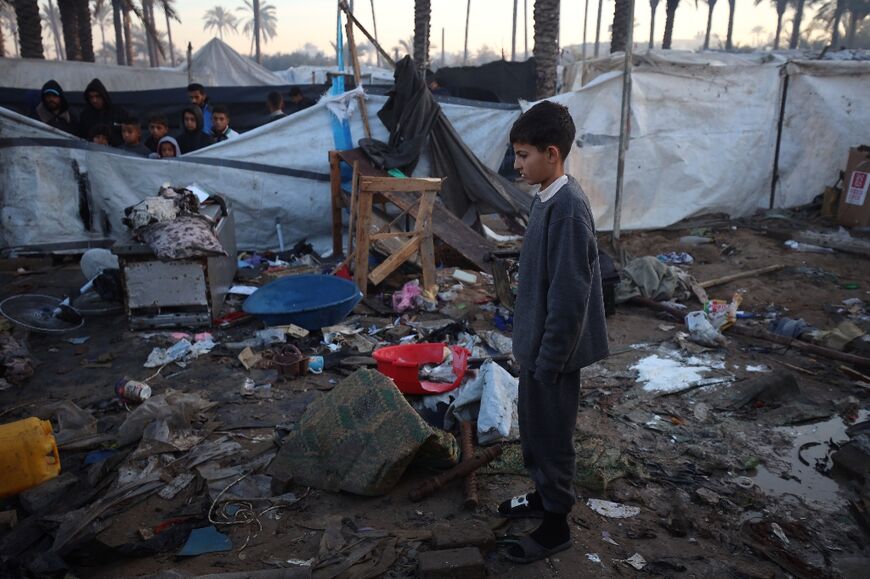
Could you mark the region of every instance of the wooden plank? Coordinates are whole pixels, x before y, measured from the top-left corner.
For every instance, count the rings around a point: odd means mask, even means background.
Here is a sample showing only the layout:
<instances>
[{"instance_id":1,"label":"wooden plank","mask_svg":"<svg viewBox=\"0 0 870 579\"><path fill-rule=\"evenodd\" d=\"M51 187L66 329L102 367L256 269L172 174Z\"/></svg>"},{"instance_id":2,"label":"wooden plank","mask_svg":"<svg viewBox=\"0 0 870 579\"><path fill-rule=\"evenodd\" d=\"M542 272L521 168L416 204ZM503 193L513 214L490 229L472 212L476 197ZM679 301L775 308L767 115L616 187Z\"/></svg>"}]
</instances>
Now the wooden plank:
<instances>
[{"instance_id":1,"label":"wooden plank","mask_svg":"<svg viewBox=\"0 0 870 579\"><path fill-rule=\"evenodd\" d=\"M409 178L377 177L363 176L361 180L360 186L362 190L376 192L415 192L440 191L444 179L436 178Z\"/></svg>"},{"instance_id":2,"label":"wooden plank","mask_svg":"<svg viewBox=\"0 0 870 579\"><path fill-rule=\"evenodd\" d=\"M377 233L370 235L370 240L374 241L378 240L382 240L391 238L412 237L418 234L414 231L406 232L398 232Z\"/></svg>"},{"instance_id":3,"label":"wooden plank","mask_svg":"<svg viewBox=\"0 0 870 579\"><path fill-rule=\"evenodd\" d=\"M367 294L368 276L369 241L372 204L372 197L369 193L359 192L357 199L357 220L358 224L356 228L357 235L356 246L356 254L354 274L354 279L361 292L365 295Z\"/></svg>"},{"instance_id":4,"label":"wooden plank","mask_svg":"<svg viewBox=\"0 0 870 579\"><path fill-rule=\"evenodd\" d=\"M436 194L435 192L424 193L421 203L415 228L419 230L422 222L422 228L423 236L420 248L420 259L422 267L424 291L431 294L436 293L438 288L435 270L434 243L432 229L432 210L435 204Z\"/></svg>"},{"instance_id":5,"label":"wooden plank","mask_svg":"<svg viewBox=\"0 0 870 579\"><path fill-rule=\"evenodd\" d=\"M342 216L343 200L341 192L340 159L338 152L330 150L329 154L330 174L332 222L333 253L336 257L342 254Z\"/></svg>"},{"instance_id":6,"label":"wooden plank","mask_svg":"<svg viewBox=\"0 0 870 579\"><path fill-rule=\"evenodd\" d=\"M358 194L359 172L359 163L354 161L351 185L351 191L348 233L348 250L347 255L349 256L353 255L354 224L356 217L357 204L356 201Z\"/></svg>"},{"instance_id":7,"label":"wooden plank","mask_svg":"<svg viewBox=\"0 0 870 579\"><path fill-rule=\"evenodd\" d=\"M391 255L374 270L371 273L368 278L374 285L378 285L388 276L409 258L418 251L423 238L423 234L418 234L399 250Z\"/></svg>"},{"instance_id":8,"label":"wooden plank","mask_svg":"<svg viewBox=\"0 0 870 579\"><path fill-rule=\"evenodd\" d=\"M470 228L451 212L440 201L435 204L433 210L433 222L432 227L434 236L455 250L467 260L482 271L490 272L491 266L488 258L491 253L498 250L497 245ZM360 161L360 175L365 176L387 176L386 172L373 166L368 158L362 150L357 148L352 150L342 151L338 153L342 160L351 164L355 161ZM408 193L398 192L389 192L382 195L392 203L416 218L416 213L410 209L419 201L419 196Z\"/></svg>"}]
</instances>

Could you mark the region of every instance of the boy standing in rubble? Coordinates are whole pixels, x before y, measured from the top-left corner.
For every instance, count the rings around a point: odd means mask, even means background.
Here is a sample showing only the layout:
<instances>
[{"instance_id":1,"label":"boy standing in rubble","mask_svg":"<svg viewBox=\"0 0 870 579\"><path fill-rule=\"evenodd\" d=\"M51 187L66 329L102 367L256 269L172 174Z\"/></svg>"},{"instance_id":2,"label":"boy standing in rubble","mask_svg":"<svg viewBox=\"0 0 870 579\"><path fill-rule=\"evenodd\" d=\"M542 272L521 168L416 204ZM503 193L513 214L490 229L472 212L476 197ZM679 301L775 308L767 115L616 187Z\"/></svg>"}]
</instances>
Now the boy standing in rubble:
<instances>
[{"instance_id":1,"label":"boy standing in rubble","mask_svg":"<svg viewBox=\"0 0 870 579\"><path fill-rule=\"evenodd\" d=\"M524 462L535 485L535 491L503 502L497 509L503 517L543 518L542 523L536 530L510 547L506 556L515 562L526 563L542 559L570 547L571 539L567 518L574 503L573 480L575 472L574 434L579 403L580 369L608 356L607 333L594 223L588 199L575 179L565 174L564 165L575 136L575 125L566 107L544 100L518 118L509 135L516 155L515 167L527 183L540 186L533 200L520 258L518 291L513 325L513 354L521 365L518 407L520 431Z\"/></svg>"}]
</instances>

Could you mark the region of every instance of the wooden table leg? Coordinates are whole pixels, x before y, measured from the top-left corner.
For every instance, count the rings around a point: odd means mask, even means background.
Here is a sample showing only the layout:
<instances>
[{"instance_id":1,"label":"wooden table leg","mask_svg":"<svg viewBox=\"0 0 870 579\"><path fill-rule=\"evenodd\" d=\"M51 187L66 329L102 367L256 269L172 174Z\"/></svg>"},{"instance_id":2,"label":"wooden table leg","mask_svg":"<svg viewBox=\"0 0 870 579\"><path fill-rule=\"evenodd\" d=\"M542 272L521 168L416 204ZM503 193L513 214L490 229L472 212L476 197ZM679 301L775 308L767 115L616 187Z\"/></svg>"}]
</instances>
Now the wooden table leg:
<instances>
[{"instance_id":1,"label":"wooden table leg","mask_svg":"<svg viewBox=\"0 0 870 579\"><path fill-rule=\"evenodd\" d=\"M333 256L342 256L343 245L342 234L343 236L342 215L343 201L341 197L341 178L340 165L341 161L337 151L329 151L332 216Z\"/></svg>"},{"instance_id":2,"label":"wooden table leg","mask_svg":"<svg viewBox=\"0 0 870 579\"><path fill-rule=\"evenodd\" d=\"M356 234L356 254L354 274L354 280L363 295L367 295L369 254L370 249L369 244L370 229L372 206L372 193L367 191L359 190L357 197L357 205L358 207L356 215L357 219Z\"/></svg>"},{"instance_id":3,"label":"wooden table leg","mask_svg":"<svg viewBox=\"0 0 870 579\"><path fill-rule=\"evenodd\" d=\"M431 293L437 291L437 281L435 270L434 243L432 229L432 212L437 192L428 192L423 194L423 196L418 212L415 226L415 230L421 230L423 235L420 247L420 259L423 277L423 283L424 291Z\"/></svg>"}]
</instances>

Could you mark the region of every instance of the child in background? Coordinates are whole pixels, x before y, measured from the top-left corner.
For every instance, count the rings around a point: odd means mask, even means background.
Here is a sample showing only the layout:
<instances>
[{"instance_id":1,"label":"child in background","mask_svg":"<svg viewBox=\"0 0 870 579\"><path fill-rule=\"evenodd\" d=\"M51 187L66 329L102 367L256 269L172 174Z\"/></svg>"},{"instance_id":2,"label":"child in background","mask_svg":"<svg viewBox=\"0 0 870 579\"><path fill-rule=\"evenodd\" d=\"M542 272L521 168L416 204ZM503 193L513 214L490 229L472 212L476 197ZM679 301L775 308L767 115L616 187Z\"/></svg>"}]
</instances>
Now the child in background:
<instances>
[{"instance_id":1,"label":"child in background","mask_svg":"<svg viewBox=\"0 0 870 579\"><path fill-rule=\"evenodd\" d=\"M138 118L128 117L121 122L121 131L123 143L119 148L124 151L144 156L149 156L150 150L141 143L141 126Z\"/></svg>"},{"instance_id":2,"label":"child in background","mask_svg":"<svg viewBox=\"0 0 870 579\"><path fill-rule=\"evenodd\" d=\"M160 159L173 158L177 157L181 154L179 146L176 140L170 136L166 136L159 140L157 148L157 152L150 155L151 158L156 158Z\"/></svg>"},{"instance_id":3,"label":"child in background","mask_svg":"<svg viewBox=\"0 0 870 579\"><path fill-rule=\"evenodd\" d=\"M98 124L91 127L88 136L88 140L93 143L108 146L111 138L111 129L106 125L102 124Z\"/></svg>"},{"instance_id":4,"label":"child in background","mask_svg":"<svg viewBox=\"0 0 870 579\"><path fill-rule=\"evenodd\" d=\"M240 136L238 132L229 127L230 119L227 107L223 105L214 105L212 112L212 132L216 142L220 142Z\"/></svg>"},{"instance_id":5,"label":"child in background","mask_svg":"<svg viewBox=\"0 0 870 579\"><path fill-rule=\"evenodd\" d=\"M199 106L189 105L183 109L182 116L182 130L177 138L177 143L182 154L198 150L211 144L214 142L212 138L203 132L203 117L202 112Z\"/></svg>"},{"instance_id":6,"label":"child in background","mask_svg":"<svg viewBox=\"0 0 870 579\"><path fill-rule=\"evenodd\" d=\"M157 153L157 146L160 140L168 134L169 130L168 118L162 114L153 114L149 117L148 126L149 136L144 143L151 153Z\"/></svg>"}]
</instances>

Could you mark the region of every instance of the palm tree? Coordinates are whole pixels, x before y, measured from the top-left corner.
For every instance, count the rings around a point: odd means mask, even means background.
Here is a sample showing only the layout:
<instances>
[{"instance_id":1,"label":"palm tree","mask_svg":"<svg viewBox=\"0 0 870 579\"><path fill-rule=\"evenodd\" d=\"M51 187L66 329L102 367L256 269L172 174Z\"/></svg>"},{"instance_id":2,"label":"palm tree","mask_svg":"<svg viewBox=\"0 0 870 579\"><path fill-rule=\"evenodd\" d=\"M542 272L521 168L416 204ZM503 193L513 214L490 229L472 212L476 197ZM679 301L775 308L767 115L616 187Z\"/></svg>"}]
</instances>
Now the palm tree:
<instances>
[{"instance_id":1,"label":"palm tree","mask_svg":"<svg viewBox=\"0 0 870 579\"><path fill-rule=\"evenodd\" d=\"M648 48L653 50L654 46L655 17L656 10L660 0L650 0L651 16L649 42Z\"/></svg>"},{"instance_id":2,"label":"palm tree","mask_svg":"<svg viewBox=\"0 0 870 579\"><path fill-rule=\"evenodd\" d=\"M0 15L2 15L2 21L5 25L13 42L16 57L21 57L21 52L18 37L18 30L16 14L12 0L2 0L0 3Z\"/></svg>"},{"instance_id":3,"label":"palm tree","mask_svg":"<svg viewBox=\"0 0 870 579\"><path fill-rule=\"evenodd\" d=\"M805 4L805 0L793 0L795 8L795 12L793 20L791 39L790 38L789 48L793 50L798 48L800 43L800 36L803 12Z\"/></svg>"},{"instance_id":4,"label":"palm tree","mask_svg":"<svg viewBox=\"0 0 870 579\"><path fill-rule=\"evenodd\" d=\"M81 47L78 34L77 16L74 3L59 1L58 8L67 60L76 61L81 60Z\"/></svg>"},{"instance_id":5,"label":"palm tree","mask_svg":"<svg viewBox=\"0 0 870 579\"><path fill-rule=\"evenodd\" d=\"M870 13L870 0L846 0L849 13L849 19L847 27L846 47L850 48L855 48L855 39L859 23L863 21Z\"/></svg>"},{"instance_id":6,"label":"palm tree","mask_svg":"<svg viewBox=\"0 0 870 579\"><path fill-rule=\"evenodd\" d=\"M680 0L666 0L666 21L662 46L663 49L671 49L673 31L675 20L675 14Z\"/></svg>"},{"instance_id":7,"label":"palm tree","mask_svg":"<svg viewBox=\"0 0 870 579\"><path fill-rule=\"evenodd\" d=\"M243 34L251 36L252 48L250 53L255 54L257 62L261 64L260 43L266 43L277 35L277 19L276 8L274 5L261 3L257 0L243 0L245 5L237 8L237 11L250 12L249 18L244 21Z\"/></svg>"},{"instance_id":8,"label":"palm tree","mask_svg":"<svg viewBox=\"0 0 870 579\"><path fill-rule=\"evenodd\" d=\"M15 10L17 27L19 32L20 50L20 54L22 58L30 58L45 59L42 37L42 25L40 15L40 9L37 0L13 0L13 5Z\"/></svg>"},{"instance_id":9,"label":"palm tree","mask_svg":"<svg viewBox=\"0 0 870 579\"><path fill-rule=\"evenodd\" d=\"M94 21L97 25L99 29L101 37L101 48L100 52L104 57L104 62L107 62L104 49L106 45L105 28L105 22L109 19L111 12L111 8L106 0L95 0L92 12Z\"/></svg>"},{"instance_id":10,"label":"palm tree","mask_svg":"<svg viewBox=\"0 0 870 579\"><path fill-rule=\"evenodd\" d=\"M774 42L773 46L774 50L779 50L780 40L782 29L783 20L785 12L791 0L770 0L772 4L773 4L777 14L777 23L773 41ZM766 0L755 0L755 6L759 5Z\"/></svg>"},{"instance_id":11,"label":"palm tree","mask_svg":"<svg viewBox=\"0 0 870 579\"><path fill-rule=\"evenodd\" d=\"M415 0L414 15L414 58L416 66L423 76L429 61L429 52L431 9L431 0Z\"/></svg>"},{"instance_id":12,"label":"palm tree","mask_svg":"<svg viewBox=\"0 0 870 579\"><path fill-rule=\"evenodd\" d=\"M553 96L556 91L556 74L559 50L558 41L560 10L560 0L535 0L533 12L534 24L534 44L533 53L536 63L536 98L541 99Z\"/></svg>"},{"instance_id":13,"label":"palm tree","mask_svg":"<svg viewBox=\"0 0 870 579\"><path fill-rule=\"evenodd\" d=\"M703 50L709 50L709 46L711 33L712 23L712 19L714 8L718 0L704 0L708 5L708 12L706 30L704 39ZM697 6L697 0L696 1Z\"/></svg>"},{"instance_id":14,"label":"palm tree","mask_svg":"<svg viewBox=\"0 0 870 579\"><path fill-rule=\"evenodd\" d=\"M60 29L60 13L52 0L48 0L41 8L43 24L53 38L54 49L57 60L63 60L64 49Z\"/></svg>"},{"instance_id":15,"label":"palm tree","mask_svg":"<svg viewBox=\"0 0 870 579\"><path fill-rule=\"evenodd\" d=\"M122 66L129 64L126 58L126 53L122 13L123 11L122 6L123 0L112 0L113 25L115 34L115 42L116 58L117 64Z\"/></svg>"},{"instance_id":16,"label":"palm tree","mask_svg":"<svg viewBox=\"0 0 870 579\"><path fill-rule=\"evenodd\" d=\"M756 25L751 31L755 39L755 44L758 48L762 43L760 36L766 32L766 28L760 25Z\"/></svg>"},{"instance_id":17,"label":"palm tree","mask_svg":"<svg viewBox=\"0 0 870 579\"><path fill-rule=\"evenodd\" d=\"M614 15L611 30L611 43L610 52L613 53L625 51L628 37L629 4L628 0L616 0L614 7Z\"/></svg>"},{"instance_id":18,"label":"palm tree","mask_svg":"<svg viewBox=\"0 0 870 579\"><path fill-rule=\"evenodd\" d=\"M175 0L159 0L159 4L165 16L168 41L170 54L171 66L176 66L176 61L174 51L174 47L172 39L171 26L170 21L173 19L180 23L180 19L177 14L173 5Z\"/></svg>"},{"instance_id":19,"label":"palm tree","mask_svg":"<svg viewBox=\"0 0 870 579\"><path fill-rule=\"evenodd\" d=\"M728 0L729 8L729 18L726 39L726 51L731 51L733 48L733 34L734 18L736 6L736 0ZM797 0L802 3L804 0Z\"/></svg>"},{"instance_id":20,"label":"palm tree","mask_svg":"<svg viewBox=\"0 0 870 579\"><path fill-rule=\"evenodd\" d=\"M7 16L7 10L8 6L4 0L0 0L0 58L6 58L5 43L4 26Z\"/></svg>"},{"instance_id":21,"label":"palm tree","mask_svg":"<svg viewBox=\"0 0 870 579\"><path fill-rule=\"evenodd\" d=\"M593 56L597 58L599 56L600 36L602 18L603 4L603 0L599 0L598 3L597 21L596 26L595 42L594 47Z\"/></svg>"},{"instance_id":22,"label":"palm tree","mask_svg":"<svg viewBox=\"0 0 870 579\"><path fill-rule=\"evenodd\" d=\"M89 4L89 0L75 0L76 16L78 31L78 35L81 52L82 60L89 62L95 62L95 58L93 44L93 34L91 22L91 14Z\"/></svg>"},{"instance_id":23,"label":"palm tree","mask_svg":"<svg viewBox=\"0 0 870 579\"><path fill-rule=\"evenodd\" d=\"M205 31L212 29L216 30L220 39L223 40L224 32L226 30L234 32L238 32L238 21L236 17L221 6L215 6L206 12L203 17Z\"/></svg>"}]
</instances>

